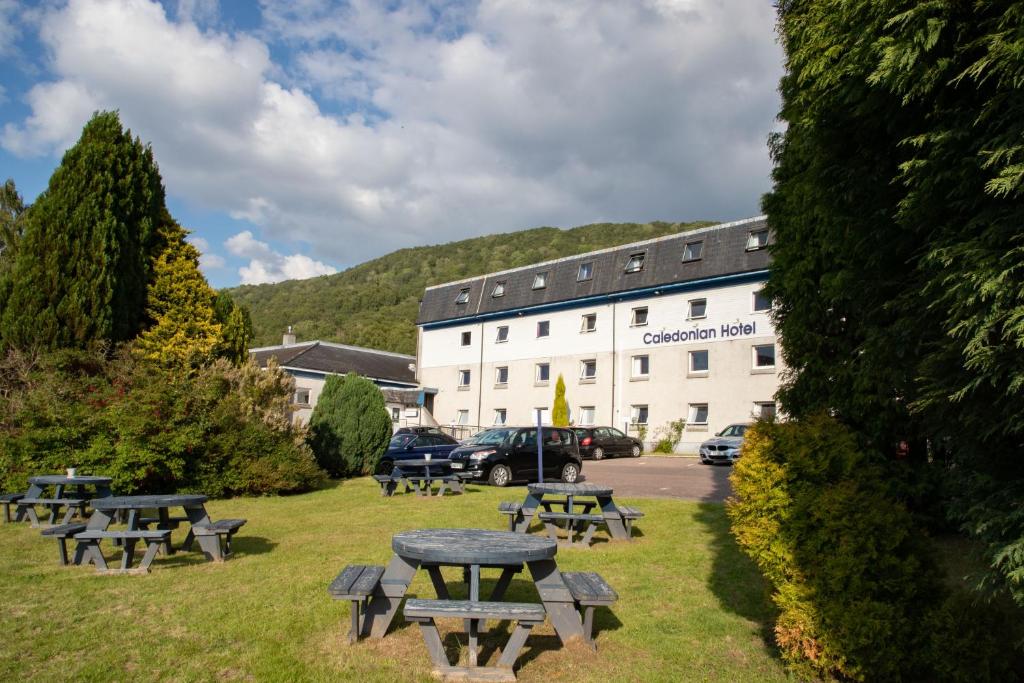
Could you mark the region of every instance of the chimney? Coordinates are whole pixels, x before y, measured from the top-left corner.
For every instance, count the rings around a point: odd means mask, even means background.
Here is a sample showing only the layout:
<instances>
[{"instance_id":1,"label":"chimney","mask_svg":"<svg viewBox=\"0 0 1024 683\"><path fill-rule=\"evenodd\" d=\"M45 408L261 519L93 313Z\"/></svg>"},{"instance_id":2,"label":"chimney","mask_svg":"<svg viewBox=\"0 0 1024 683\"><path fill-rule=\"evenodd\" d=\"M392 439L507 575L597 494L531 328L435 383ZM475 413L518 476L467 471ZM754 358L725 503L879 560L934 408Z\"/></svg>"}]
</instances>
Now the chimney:
<instances>
[{"instance_id":1,"label":"chimney","mask_svg":"<svg viewBox=\"0 0 1024 683\"><path fill-rule=\"evenodd\" d=\"M296 336L293 332L292 326L289 325L286 332L283 336L282 344L286 346L296 344Z\"/></svg>"}]
</instances>

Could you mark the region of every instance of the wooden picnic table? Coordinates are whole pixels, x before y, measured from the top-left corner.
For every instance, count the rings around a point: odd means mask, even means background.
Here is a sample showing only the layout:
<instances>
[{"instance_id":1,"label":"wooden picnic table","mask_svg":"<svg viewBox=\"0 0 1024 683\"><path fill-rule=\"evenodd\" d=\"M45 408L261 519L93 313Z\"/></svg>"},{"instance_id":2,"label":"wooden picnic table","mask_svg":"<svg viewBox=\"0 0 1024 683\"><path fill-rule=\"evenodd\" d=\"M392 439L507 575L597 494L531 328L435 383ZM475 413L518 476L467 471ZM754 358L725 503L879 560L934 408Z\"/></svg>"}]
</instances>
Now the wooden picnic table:
<instances>
[{"instance_id":1,"label":"wooden picnic table","mask_svg":"<svg viewBox=\"0 0 1024 683\"><path fill-rule=\"evenodd\" d=\"M626 541L629 537L621 512L612 499L613 488L589 483L533 483L527 485L528 493L521 507L521 517L514 525L514 532L525 533L539 508L552 513L551 505L556 504L562 506L568 515L574 514L574 508L578 505L584 509L582 514L586 514L594 507L599 507L605 524L612 538ZM580 497L596 499L593 501L578 501Z\"/></svg>"},{"instance_id":2,"label":"wooden picnic table","mask_svg":"<svg viewBox=\"0 0 1024 683\"><path fill-rule=\"evenodd\" d=\"M88 522L85 535L89 532L107 532L116 514L127 512L127 532L140 532L155 524L157 530L170 532L179 522L187 521L191 527L188 536L183 544L183 549L189 549L193 541L197 541L207 560L222 561L223 555L219 540L215 535L197 535L192 532L197 526L210 527L211 521L204 505L208 498L204 495L140 495L110 497L94 500L90 502L94 511ZM105 561L96 547L81 540L76 536L78 543L74 564L91 559L102 572L106 570ZM169 555L175 552L168 535L162 545L164 553ZM171 517L170 508L183 508L185 517ZM130 554L126 552L122 569L126 571L131 562ZM156 517L143 517L141 513L146 510L156 510Z\"/></svg>"},{"instance_id":3,"label":"wooden picnic table","mask_svg":"<svg viewBox=\"0 0 1024 683\"><path fill-rule=\"evenodd\" d=\"M470 601L480 601L480 573L482 568L502 569L501 575L488 600L492 602L501 601L514 575L522 570L524 564L528 567L546 612L563 644L575 637L585 638L583 623L575 607L574 598L557 567L555 560L558 545L550 539L504 531L473 529L423 529L395 534L392 541L393 557L383 574L367 606L361 630L362 635L381 639L385 635L418 568L426 568L439 600L450 600L449 593L440 570L441 566L461 566L468 579ZM477 621L469 619L466 624L470 642L469 653L470 665L476 665Z\"/></svg>"},{"instance_id":4,"label":"wooden picnic table","mask_svg":"<svg viewBox=\"0 0 1024 683\"><path fill-rule=\"evenodd\" d=\"M54 525L62 507L68 507L67 511L61 523L68 524L77 508L84 520L86 515L85 508L89 500L112 496L110 485L112 481L111 477L93 476L42 475L28 478L29 489L17 504L15 522L28 518L32 527L40 527L40 522L35 510L35 505L41 505L49 510L48 524ZM53 496L46 494L49 488L53 489ZM93 488L92 494L86 491L87 486Z\"/></svg>"},{"instance_id":5,"label":"wooden picnic table","mask_svg":"<svg viewBox=\"0 0 1024 683\"><path fill-rule=\"evenodd\" d=\"M404 459L393 462L398 472L393 472L393 476L415 484L418 494L429 496L433 495L432 486L432 481L442 481L442 486L437 490L437 495L443 495L446 488L444 484L451 480L450 467L451 459ZM452 488L457 491L461 491L461 484L457 487Z\"/></svg>"}]
</instances>

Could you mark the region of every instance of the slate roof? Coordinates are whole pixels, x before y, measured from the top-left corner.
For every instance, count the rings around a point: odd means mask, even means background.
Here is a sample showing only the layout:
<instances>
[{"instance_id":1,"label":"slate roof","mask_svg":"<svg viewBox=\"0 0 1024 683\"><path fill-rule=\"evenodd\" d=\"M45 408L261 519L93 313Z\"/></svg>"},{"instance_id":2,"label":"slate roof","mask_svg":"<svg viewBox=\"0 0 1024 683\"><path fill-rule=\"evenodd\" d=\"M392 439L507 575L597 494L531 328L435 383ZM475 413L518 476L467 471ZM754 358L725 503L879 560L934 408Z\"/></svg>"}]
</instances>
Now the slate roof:
<instances>
[{"instance_id":1,"label":"slate roof","mask_svg":"<svg viewBox=\"0 0 1024 683\"><path fill-rule=\"evenodd\" d=\"M280 366L326 374L343 374L353 372L371 379L416 385L415 372L410 366L416 364L414 356L319 341L250 349L250 354L262 367L266 367L268 360L275 356Z\"/></svg>"},{"instance_id":2,"label":"slate roof","mask_svg":"<svg viewBox=\"0 0 1024 683\"><path fill-rule=\"evenodd\" d=\"M430 287L425 290L417 323L422 324L454 320L595 296L616 294L641 289L767 269L770 261L768 249L746 250L747 241L751 231L766 229L766 218L760 216L578 255ZM701 260L682 262L685 244L703 239L703 251ZM626 274L625 268L631 254L645 253L643 270ZM579 265L586 262L593 262L593 279L577 282ZM548 271L546 288L532 290L535 274ZM505 281L505 295L497 298L492 296L495 284ZM469 288L469 301L463 305L455 303L460 291Z\"/></svg>"}]
</instances>

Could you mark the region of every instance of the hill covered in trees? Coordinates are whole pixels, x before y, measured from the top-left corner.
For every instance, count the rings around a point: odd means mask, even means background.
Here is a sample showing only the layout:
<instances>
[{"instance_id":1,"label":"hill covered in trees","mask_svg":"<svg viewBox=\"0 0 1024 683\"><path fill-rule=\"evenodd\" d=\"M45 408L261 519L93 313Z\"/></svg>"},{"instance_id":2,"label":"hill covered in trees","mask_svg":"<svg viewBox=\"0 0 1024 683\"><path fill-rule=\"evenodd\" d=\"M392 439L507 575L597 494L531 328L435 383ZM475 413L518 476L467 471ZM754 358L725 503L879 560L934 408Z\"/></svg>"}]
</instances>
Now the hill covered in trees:
<instances>
[{"instance_id":1,"label":"hill covered in trees","mask_svg":"<svg viewBox=\"0 0 1024 683\"><path fill-rule=\"evenodd\" d=\"M319 339L411 354L415 354L416 334L415 321L424 287L432 285L693 229L712 224L708 222L679 223L653 222L644 224L593 224L567 230L545 227L469 239L440 245L403 249L335 274L312 279L233 288L228 291L233 299L249 308L254 328L256 345L280 344L282 330L291 324L299 339Z\"/></svg>"}]
</instances>

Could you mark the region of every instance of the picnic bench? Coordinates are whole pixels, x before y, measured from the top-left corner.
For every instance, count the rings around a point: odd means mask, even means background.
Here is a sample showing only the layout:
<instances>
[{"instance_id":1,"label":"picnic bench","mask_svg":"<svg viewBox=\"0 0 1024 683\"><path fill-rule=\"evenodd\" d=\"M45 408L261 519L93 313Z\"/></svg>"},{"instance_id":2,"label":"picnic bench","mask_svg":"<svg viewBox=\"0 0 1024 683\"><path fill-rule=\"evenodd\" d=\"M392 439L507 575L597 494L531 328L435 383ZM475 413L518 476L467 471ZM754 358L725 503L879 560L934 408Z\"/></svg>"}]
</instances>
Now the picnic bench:
<instances>
[{"instance_id":1,"label":"picnic bench","mask_svg":"<svg viewBox=\"0 0 1024 683\"><path fill-rule=\"evenodd\" d=\"M365 612L369 598L377 588L384 571L384 567L375 565L349 565L344 568L328 587L328 592L334 599L351 601L351 625L349 633L349 642L354 643L358 638L360 627L360 614Z\"/></svg>"},{"instance_id":2,"label":"picnic bench","mask_svg":"<svg viewBox=\"0 0 1024 683\"><path fill-rule=\"evenodd\" d=\"M618 598L617 594L605 580L599 574L591 572L566 572L562 576L572 595L576 604L577 608L584 611L583 618L584 636L586 641L592 648L596 647L593 637L593 612L596 606L611 606Z\"/></svg>"},{"instance_id":3,"label":"picnic bench","mask_svg":"<svg viewBox=\"0 0 1024 683\"><path fill-rule=\"evenodd\" d=\"M439 482L440 485L435 496L443 496L446 491L450 489L453 493L463 493L463 484L461 478L450 472L450 459L404 459L395 461L395 467L391 476L397 480L395 486L399 482L406 482L407 490L411 487L421 496L433 496L432 482Z\"/></svg>"},{"instance_id":4,"label":"picnic bench","mask_svg":"<svg viewBox=\"0 0 1024 683\"><path fill-rule=\"evenodd\" d=\"M41 535L44 537L50 537L55 538L58 542L59 555L61 567L68 565L67 544L67 540L74 537L74 535L85 530L88 525L84 522L79 523L73 523L50 527L42 530Z\"/></svg>"},{"instance_id":5,"label":"picnic bench","mask_svg":"<svg viewBox=\"0 0 1024 683\"><path fill-rule=\"evenodd\" d=\"M11 505L16 503L26 495L22 493L5 493L0 495L0 504L2 504L4 509L4 522L9 524L12 520L10 510ZM19 517L16 521L20 521ZM16 516L18 513L16 509Z\"/></svg>"},{"instance_id":6,"label":"picnic bench","mask_svg":"<svg viewBox=\"0 0 1024 683\"><path fill-rule=\"evenodd\" d=\"M40 528L41 524L35 508L38 504L49 510L48 524L52 525L56 524L61 508L68 508L60 524L69 524L76 513L83 519L87 518L86 507L91 498L111 497L110 485L111 477L84 476L45 475L29 477L29 490L17 500L16 522L27 518L33 528ZM87 486L94 488L95 493L91 494L86 491ZM52 486L52 494L47 493Z\"/></svg>"},{"instance_id":7,"label":"picnic bench","mask_svg":"<svg viewBox=\"0 0 1024 683\"><path fill-rule=\"evenodd\" d=\"M84 560L93 562L98 572L103 573L141 574L149 572L149 567L162 546L169 543L172 530L147 530L139 529L117 530L86 529L73 536L78 543L75 560L76 564L80 564ZM123 550L120 569L112 570L108 566L98 543L104 539L120 540ZM136 543L140 541L146 542L147 549L138 567L132 568Z\"/></svg>"},{"instance_id":8,"label":"picnic bench","mask_svg":"<svg viewBox=\"0 0 1024 683\"><path fill-rule=\"evenodd\" d=\"M616 506L612 497L613 488L587 483L529 483L526 499L522 503L504 502L499 505L499 512L509 516L510 529L524 534L535 517L543 523L549 536L561 543L574 547L590 547L595 531L604 525L612 539L629 541L632 537L632 522L644 515L637 509ZM564 529L567 537L563 540L559 534Z\"/></svg>"}]
</instances>

